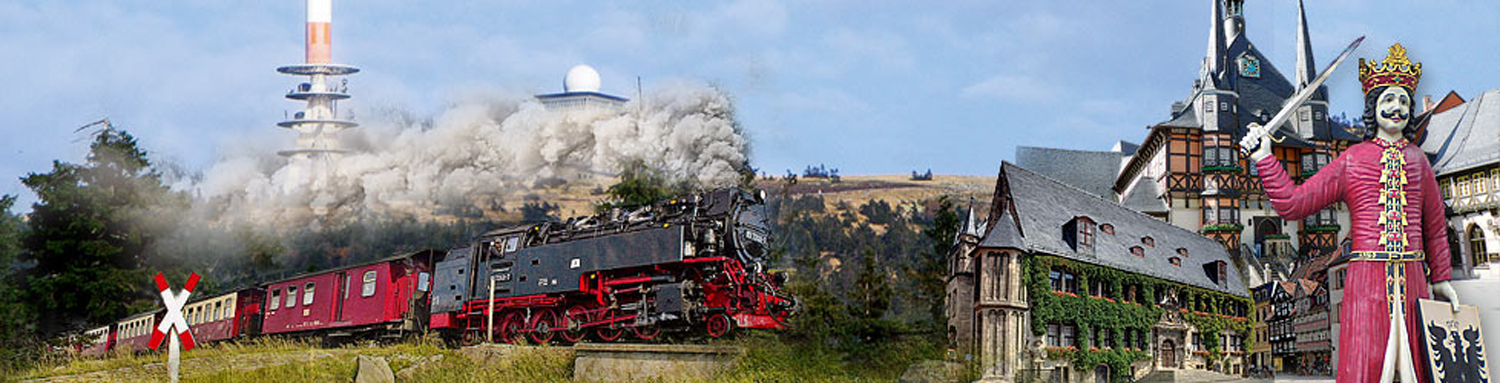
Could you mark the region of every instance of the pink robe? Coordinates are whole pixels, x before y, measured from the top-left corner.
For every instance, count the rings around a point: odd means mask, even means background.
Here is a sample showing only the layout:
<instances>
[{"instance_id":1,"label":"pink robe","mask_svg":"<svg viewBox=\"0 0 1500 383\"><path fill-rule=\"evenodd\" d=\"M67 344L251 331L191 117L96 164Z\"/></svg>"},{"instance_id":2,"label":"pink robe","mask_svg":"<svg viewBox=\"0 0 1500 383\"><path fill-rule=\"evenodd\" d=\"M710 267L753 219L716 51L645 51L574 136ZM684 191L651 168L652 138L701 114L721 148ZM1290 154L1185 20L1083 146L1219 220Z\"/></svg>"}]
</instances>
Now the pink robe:
<instances>
[{"instance_id":1,"label":"pink robe","mask_svg":"<svg viewBox=\"0 0 1500 383\"><path fill-rule=\"evenodd\" d=\"M1299 220L1337 202L1344 202L1350 210L1352 247L1355 252L1384 250L1378 243L1383 226L1379 221L1384 207L1380 201L1383 147L1384 141L1372 139L1353 146L1301 185L1295 185L1274 156L1269 156L1256 163L1263 187L1276 211L1287 220ZM1416 300L1429 297L1428 284L1450 280L1451 270L1444 207L1431 165L1422 150L1400 139L1395 145L1400 145L1405 159L1404 169L1408 181L1404 187L1406 224L1404 228L1409 250L1425 251L1425 262L1409 262L1405 270L1405 319L1418 381L1427 381L1427 372L1422 360L1422 337L1416 322ZM1390 315L1388 311L1386 262L1356 260L1350 262L1342 300L1340 339L1337 350L1339 357L1336 377L1338 382L1376 382L1380 377L1389 331Z\"/></svg>"}]
</instances>

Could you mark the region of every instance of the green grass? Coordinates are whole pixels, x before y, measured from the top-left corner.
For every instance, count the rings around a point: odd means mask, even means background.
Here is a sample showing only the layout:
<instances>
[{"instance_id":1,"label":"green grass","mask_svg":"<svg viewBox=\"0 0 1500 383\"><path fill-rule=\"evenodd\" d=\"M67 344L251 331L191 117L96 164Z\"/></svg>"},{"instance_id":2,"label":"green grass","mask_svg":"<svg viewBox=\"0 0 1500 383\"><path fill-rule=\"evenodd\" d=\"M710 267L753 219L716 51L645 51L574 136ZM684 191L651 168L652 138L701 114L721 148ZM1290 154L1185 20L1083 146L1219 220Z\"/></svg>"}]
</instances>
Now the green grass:
<instances>
[{"instance_id":1,"label":"green grass","mask_svg":"<svg viewBox=\"0 0 1500 383\"><path fill-rule=\"evenodd\" d=\"M356 370L356 355L385 357L395 373L416 365L402 381L437 382L559 382L572 380L573 359L568 348L544 347L514 349L489 363L477 363L431 337L393 344L353 346L325 349L306 341L266 339L199 347L183 354L183 382L275 382L279 383L348 381ZM943 350L930 345L930 341L918 338L895 339L868 347L853 355L839 351L839 347L784 340L777 333L753 332L737 339L717 341L712 343L743 347L746 352L734 369L712 381L726 383L749 382L840 382L895 381L909 365L924 359L939 359ZM165 378L164 357L160 352L134 355L119 354L100 359L77 359L36 366L10 379L53 379L79 376L112 381L160 381Z\"/></svg>"}]
</instances>

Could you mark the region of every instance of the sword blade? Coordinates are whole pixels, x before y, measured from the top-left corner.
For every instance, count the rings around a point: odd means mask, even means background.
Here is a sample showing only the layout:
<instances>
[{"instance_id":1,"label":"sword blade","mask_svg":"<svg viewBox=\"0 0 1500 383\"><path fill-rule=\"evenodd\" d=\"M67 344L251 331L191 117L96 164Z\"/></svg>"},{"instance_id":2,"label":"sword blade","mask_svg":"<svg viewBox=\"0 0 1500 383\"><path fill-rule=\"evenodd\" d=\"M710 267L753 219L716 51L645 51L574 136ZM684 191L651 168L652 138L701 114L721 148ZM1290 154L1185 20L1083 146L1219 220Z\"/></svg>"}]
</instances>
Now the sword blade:
<instances>
[{"instance_id":1,"label":"sword blade","mask_svg":"<svg viewBox=\"0 0 1500 383\"><path fill-rule=\"evenodd\" d=\"M1279 126L1287 121L1298 107L1312 97L1320 86L1330 77L1336 67L1352 54L1365 37L1361 36L1355 40L1309 84L1295 94L1293 98L1287 100L1282 109L1269 121L1265 124L1268 134L1273 133Z\"/></svg>"}]
</instances>

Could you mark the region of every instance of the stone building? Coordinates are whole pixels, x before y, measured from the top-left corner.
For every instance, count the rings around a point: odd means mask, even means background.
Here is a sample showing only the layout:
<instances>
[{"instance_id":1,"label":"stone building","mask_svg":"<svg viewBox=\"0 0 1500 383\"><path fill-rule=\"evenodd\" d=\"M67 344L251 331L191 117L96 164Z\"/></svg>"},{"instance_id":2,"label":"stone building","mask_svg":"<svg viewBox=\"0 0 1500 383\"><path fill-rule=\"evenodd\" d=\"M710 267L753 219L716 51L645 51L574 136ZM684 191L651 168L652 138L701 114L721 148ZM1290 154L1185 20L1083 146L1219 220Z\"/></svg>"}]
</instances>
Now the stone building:
<instances>
[{"instance_id":1,"label":"stone building","mask_svg":"<svg viewBox=\"0 0 1500 383\"><path fill-rule=\"evenodd\" d=\"M1488 264L1500 261L1500 206L1500 90L1490 90L1467 102L1452 93L1437 105L1417 141L1423 150L1433 158L1431 162L1447 206L1450 242L1456 251L1452 258L1453 274L1455 278L1475 277L1474 268L1488 268Z\"/></svg>"},{"instance_id":2,"label":"stone building","mask_svg":"<svg viewBox=\"0 0 1500 383\"><path fill-rule=\"evenodd\" d=\"M1172 105L1166 120L1150 126L1150 131L1116 177L1113 188L1122 204L1141 211L1166 211L1156 215L1178 226L1203 233L1223 243L1231 252L1288 262L1332 249L1348 229L1346 210L1341 203L1298 222L1286 222L1272 209L1261 189L1253 167L1238 152L1237 141L1247 132L1249 123L1266 123L1294 93L1302 89L1317 76L1306 16L1300 2L1297 29L1297 59L1291 77L1284 76L1244 33L1243 0L1210 0L1212 11L1206 56L1187 98ZM1274 152L1292 176L1300 181L1313 174L1347 147L1361 140L1360 131L1343 126L1328 115L1328 93L1321 86L1284 126L1276 127L1284 142L1275 145ZM1262 267L1247 268L1253 286L1276 279L1261 275Z\"/></svg>"},{"instance_id":3,"label":"stone building","mask_svg":"<svg viewBox=\"0 0 1500 383\"><path fill-rule=\"evenodd\" d=\"M1071 382L1099 382L1140 378L1153 373L1197 369L1236 374L1244 372L1244 351L1250 329L1249 312L1252 304L1236 265L1222 246L1211 239L1126 208L1114 202L1007 162L1002 165L986 219L967 219L951 258L947 291L949 331L955 347L981 361L985 377L1006 380L1045 378Z\"/></svg>"}]
</instances>

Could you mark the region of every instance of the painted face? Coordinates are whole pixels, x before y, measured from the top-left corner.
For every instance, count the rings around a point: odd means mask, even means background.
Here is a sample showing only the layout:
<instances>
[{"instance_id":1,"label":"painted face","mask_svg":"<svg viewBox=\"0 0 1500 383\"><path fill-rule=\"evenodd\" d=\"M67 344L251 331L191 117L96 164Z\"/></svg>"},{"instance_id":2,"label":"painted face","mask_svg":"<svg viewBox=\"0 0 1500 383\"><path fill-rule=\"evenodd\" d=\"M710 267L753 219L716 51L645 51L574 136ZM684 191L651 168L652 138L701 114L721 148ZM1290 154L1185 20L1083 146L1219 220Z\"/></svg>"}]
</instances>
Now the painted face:
<instances>
[{"instance_id":1,"label":"painted face","mask_svg":"<svg viewBox=\"0 0 1500 383\"><path fill-rule=\"evenodd\" d=\"M1377 99L1376 104L1377 115L1376 120L1377 124L1382 131L1399 134L1407 125L1410 119L1411 101L1409 94L1404 88L1392 86L1384 90Z\"/></svg>"}]
</instances>

